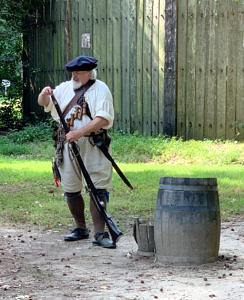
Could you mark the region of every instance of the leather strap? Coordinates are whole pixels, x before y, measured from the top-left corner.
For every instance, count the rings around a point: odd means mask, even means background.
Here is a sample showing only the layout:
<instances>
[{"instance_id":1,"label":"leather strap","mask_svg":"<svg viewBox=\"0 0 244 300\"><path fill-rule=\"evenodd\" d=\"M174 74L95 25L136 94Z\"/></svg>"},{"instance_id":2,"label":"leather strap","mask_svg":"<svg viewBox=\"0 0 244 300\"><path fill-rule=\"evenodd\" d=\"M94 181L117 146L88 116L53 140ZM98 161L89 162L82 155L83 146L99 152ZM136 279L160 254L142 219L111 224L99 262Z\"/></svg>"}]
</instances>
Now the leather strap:
<instances>
[{"instance_id":1,"label":"leather strap","mask_svg":"<svg viewBox=\"0 0 244 300\"><path fill-rule=\"evenodd\" d=\"M62 114L63 114L64 119L68 113L72 108L78 101L79 99L83 97L85 93L95 82L95 80L90 80L79 90L77 90L75 96L74 96L66 107Z\"/></svg>"}]
</instances>

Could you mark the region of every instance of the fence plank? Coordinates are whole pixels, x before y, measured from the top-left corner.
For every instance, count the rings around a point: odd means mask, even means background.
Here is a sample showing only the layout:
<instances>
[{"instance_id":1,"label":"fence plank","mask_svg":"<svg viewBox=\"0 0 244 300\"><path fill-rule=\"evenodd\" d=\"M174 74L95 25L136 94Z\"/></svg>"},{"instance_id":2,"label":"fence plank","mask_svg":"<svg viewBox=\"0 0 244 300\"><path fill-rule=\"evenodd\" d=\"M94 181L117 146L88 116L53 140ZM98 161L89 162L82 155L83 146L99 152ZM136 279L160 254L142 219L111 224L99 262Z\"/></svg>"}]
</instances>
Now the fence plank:
<instances>
[{"instance_id":1,"label":"fence plank","mask_svg":"<svg viewBox=\"0 0 244 300\"><path fill-rule=\"evenodd\" d=\"M144 0L137 0L137 29L136 27L137 35L137 40L136 45L137 49L136 53L137 61L137 108L136 113L137 111L137 116L136 121L138 130L142 135L143 131L143 109L142 105L143 101L143 90L142 92L143 84L143 76L142 78L143 70L143 55L142 51L143 47L143 42L144 20L144 16L143 12L144 4Z\"/></svg>"},{"instance_id":2,"label":"fence plank","mask_svg":"<svg viewBox=\"0 0 244 300\"><path fill-rule=\"evenodd\" d=\"M106 0L100 0L98 1L94 1L93 4L93 42L94 50L93 48L94 55L98 60L99 61L97 71L98 69L98 74L99 78L103 81L106 81L106 46L107 42L106 19L107 21L106 12Z\"/></svg>"},{"instance_id":3,"label":"fence plank","mask_svg":"<svg viewBox=\"0 0 244 300\"><path fill-rule=\"evenodd\" d=\"M158 0L153 2L152 21L152 69L151 74L152 74L151 78L152 86L152 135L157 135L159 131L159 100L158 102L159 96L159 43L159 4Z\"/></svg>"},{"instance_id":4,"label":"fence plank","mask_svg":"<svg viewBox=\"0 0 244 300\"><path fill-rule=\"evenodd\" d=\"M121 108L121 74L121 54L120 56L121 42L120 38L121 30L121 18L120 11L121 13L120 1L113 1L112 3L113 21L113 71L114 93L114 100L115 116L114 129L117 130L121 130L122 128L122 122L121 117L122 113Z\"/></svg>"},{"instance_id":5,"label":"fence plank","mask_svg":"<svg viewBox=\"0 0 244 300\"><path fill-rule=\"evenodd\" d=\"M176 133L176 128L175 124L176 120L175 112L176 102L176 25L177 27L176 18L176 1L172 0L166 0L165 3L165 59L164 76L165 74L164 81L164 124L163 128L165 134L173 137Z\"/></svg>"},{"instance_id":6,"label":"fence plank","mask_svg":"<svg viewBox=\"0 0 244 300\"><path fill-rule=\"evenodd\" d=\"M105 83L107 80L107 53L106 49L107 41L107 9L106 11L107 5L107 0L99 0L99 7L101 11L100 15L102 27L101 25L100 30L100 45L101 59L100 64L101 62L101 68L102 76L100 76L101 80L103 80Z\"/></svg>"},{"instance_id":7,"label":"fence plank","mask_svg":"<svg viewBox=\"0 0 244 300\"><path fill-rule=\"evenodd\" d=\"M107 77L106 82L110 89L112 94L114 93L113 88L113 26L112 17L113 19L112 10L112 1L114 0L107 0L107 27L106 54L106 59L107 63L106 67L107 73Z\"/></svg>"},{"instance_id":8,"label":"fence plank","mask_svg":"<svg viewBox=\"0 0 244 300\"><path fill-rule=\"evenodd\" d=\"M236 42L238 41L238 37L236 32L237 31L233 30L236 25L237 12L234 9L233 1L229 1L228 18L229 21L227 30L228 34L228 61L227 84L227 90L226 113L226 137L229 139L235 139L235 129L236 105L236 83L237 85L236 76L237 67L236 64L236 59L237 55L236 48Z\"/></svg>"},{"instance_id":9,"label":"fence plank","mask_svg":"<svg viewBox=\"0 0 244 300\"><path fill-rule=\"evenodd\" d=\"M72 57L72 38L71 23L71 19L72 9L71 4L72 6L72 2L71 0L67 0L66 3L66 12L65 29L65 33L66 41L64 46L66 51L66 59L64 63L64 65L67 61L71 61Z\"/></svg>"},{"instance_id":10,"label":"fence plank","mask_svg":"<svg viewBox=\"0 0 244 300\"><path fill-rule=\"evenodd\" d=\"M79 0L72 0L70 6L71 4L71 18L70 22L71 28L71 59L73 59L79 55L80 46L79 41Z\"/></svg>"},{"instance_id":11,"label":"fence plank","mask_svg":"<svg viewBox=\"0 0 244 300\"><path fill-rule=\"evenodd\" d=\"M226 81L227 71L228 57L227 38L227 34L226 34L228 26L227 14L228 10L228 0L224 0L217 3L217 14L218 14L217 18L216 29L216 52L217 68L216 99L217 103L216 120L216 139L225 139L226 135L225 129L226 115Z\"/></svg>"},{"instance_id":12,"label":"fence plank","mask_svg":"<svg viewBox=\"0 0 244 300\"><path fill-rule=\"evenodd\" d=\"M129 4L127 0L121 2L121 14L122 12L121 19L122 32L121 39L121 53L122 63L121 67L122 73L122 82L121 80L122 88L122 104L123 102L122 109L122 129L125 133L130 131L130 113L129 82L129 29Z\"/></svg>"},{"instance_id":13,"label":"fence plank","mask_svg":"<svg viewBox=\"0 0 244 300\"><path fill-rule=\"evenodd\" d=\"M216 25L216 1L210 1L209 6L209 13L208 20L209 18L208 50L208 54L206 70L207 82L205 102L205 117L204 136L207 138L214 139L216 132L215 128L216 128L215 118L216 114L216 57L217 59L216 52L216 43L215 45L216 37L215 31Z\"/></svg>"},{"instance_id":14,"label":"fence plank","mask_svg":"<svg viewBox=\"0 0 244 300\"><path fill-rule=\"evenodd\" d=\"M53 4L52 10L53 28L53 62L54 80L54 85L57 85L58 83L59 77L58 79L59 60L59 54L60 50L59 45L59 22L59 2L54 1Z\"/></svg>"},{"instance_id":15,"label":"fence plank","mask_svg":"<svg viewBox=\"0 0 244 300\"><path fill-rule=\"evenodd\" d=\"M138 128L137 119L138 121L137 110L137 77L136 79L137 71L137 58L136 54L137 48L136 31L137 17L136 0L130 0L129 3L129 70L128 68L129 76L129 88L130 110L130 117L129 115L130 121L130 132L134 132L139 129Z\"/></svg>"},{"instance_id":16,"label":"fence plank","mask_svg":"<svg viewBox=\"0 0 244 300\"><path fill-rule=\"evenodd\" d=\"M243 6L243 10L239 12L237 17L238 27L236 34L238 37L242 37L243 38L239 38L236 44L237 58L237 74L236 72L237 78L236 99L236 112L237 134L237 139L241 141L244 141L244 79L243 81L244 75L244 57L243 53L244 31L244 17L243 19L244 12L244 8Z\"/></svg>"},{"instance_id":17,"label":"fence plank","mask_svg":"<svg viewBox=\"0 0 244 300\"><path fill-rule=\"evenodd\" d=\"M92 13L92 9L93 1L83 1L79 0L79 18L78 22L79 26L79 42L78 55L84 55L93 56L93 38L92 19L93 21ZM88 48L82 47L82 38L83 34L89 34L90 36L90 48Z\"/></svg>"},{"instance_id":18,"label":"fence plank","mask_svg":"<svg viewBox=\"0 0 244 300\"><path fill-rule=\"evenodd\" d=\"M159 111L159 129L158 133L163 135L164 134L163 130L163 126L164 118L163 119L164 113L164 33L165 21L164 23L165 15L164 11L165 5L165 0L159 0L159 51L159 62L158 66L159 80L159 90L158 99L159 105L158 103Z\"/></svg>"},{"instance_id":19,"label":"fence plank","mask_svg":"<svg viewBox=\"0 0 244 300\"><path fill-rule=\"evenodd\" d=\"M178 1L178 28L177 26L178 34L178 47L177 64L178 68L177 77L178 84L177 93L177 135L186 140L186 81L187 67L186 63L187 55L187 14L188 16L187 9L187 4L186 0L182 1Z\"/></svg>"},{"instance_id":20,"label":"fence plank","mask_svg":"<svg viewBox=\"0 0 244 300\"><path fill-rule=\"evenodd\" d=\"M152 24L152 1L148 0L144 0L144 24L143 47L143 135L151 135L152 129L151 125L152 119L151 111L152 107L152 103L151 98L152 100L151 87L151 67L152 69L151 60L151 54L152 56L151 47Z\"/></svg>"},{"instance_id":21,"label":"fence plank","mask_svg":"<svg viewBox=\"0 0 244 300\"><path fill-rule=\"evenodd\" d=\"M101 59L100 44L100 38L101 40L100 31L101 26L100 10L98 2L99 1L93 0L93 13L92 18L93 24L93 55L98 59L99 63L99 65L97 69L98 71L98 75L101 79L100 71L101 67L100 63Z\"/></svg>"},{"instance_id":22,"label":"fence plank","mask_svg":"<svg viewBox=\"0 0 244 300\"><path fill-rule=\"evenodd\" d=\"M206 42L208 34L208 29L209 29L207 20L208 16L208 1L200 0L202 1L198 1L197 9L196 14L196 84L195 82L196 87L195 98L196 96L195 105L195 130L194 137L201 140L204 136L204 111L205 107L204 105L206 81L206 55L203 55L203 53L206 53L207 47L206 49L207 44Z\"/></svg>"},{"instance_id":23,"label":"fence plank","mask_svg":"<svg viewBox=\"0 0 244 300\"><path fill-rule=\"evenodd\" d=\"M65 78L64 74L65 75L64 67L68 60L67 51L67 33L66 35L67 30L66 21L67 1L61 1L60 4L60 11L59 32L59 46L58 44L59 50L59 70L58 83L63 82Z\"/></svg>"},{"instance_id":24,"label":"fence plank","mask_svg":"<svg viewBox=\"0 0 244 300\"><path fill-rule=\"evenodd\" d=\"M187 63L186 86L186 138L189 139L193 138L195 134L196 114L195 116L196 102L196 94L195 87L196 75L195 73L196 55L196 9L195 0L189 0L188 3L187 27Z\"/></svg>"},{"instance_id":25,"label":"fence plank","mask_svg":"<svg viewBox=\"0 0 244 300\"><path fill-rule=\"evenodd\" d=\"M47 83L48 85L52 85L53 83L53 50L52 52L53 46L52 25L51 12L51 11L51 3L45 7L45 18L46 22L47 38L47 46L46 44L47 50L48 63L47 68Z\"/></svg>"}]
</instances>

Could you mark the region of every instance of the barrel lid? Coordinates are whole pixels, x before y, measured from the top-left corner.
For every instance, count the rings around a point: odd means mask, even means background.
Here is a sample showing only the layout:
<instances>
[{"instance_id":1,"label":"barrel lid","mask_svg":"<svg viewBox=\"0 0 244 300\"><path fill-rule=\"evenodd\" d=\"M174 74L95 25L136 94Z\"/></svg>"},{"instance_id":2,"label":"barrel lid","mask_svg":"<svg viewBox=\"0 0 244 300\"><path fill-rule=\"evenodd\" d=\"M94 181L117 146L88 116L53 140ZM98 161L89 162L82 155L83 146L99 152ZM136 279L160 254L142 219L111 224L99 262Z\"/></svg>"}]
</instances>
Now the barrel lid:
<instances>
[{"instance_id":1,"label":"barrel lid","mask_svg":"<svg viewBox=\"0 0 244 300\"><path fill-rule=\"evenodd\" d=\"M193 178L175 177L161 177L160 180L160 184L175 185L183 185L200 186L217 186L217 178Z\"/></svg>"}]
</instances>

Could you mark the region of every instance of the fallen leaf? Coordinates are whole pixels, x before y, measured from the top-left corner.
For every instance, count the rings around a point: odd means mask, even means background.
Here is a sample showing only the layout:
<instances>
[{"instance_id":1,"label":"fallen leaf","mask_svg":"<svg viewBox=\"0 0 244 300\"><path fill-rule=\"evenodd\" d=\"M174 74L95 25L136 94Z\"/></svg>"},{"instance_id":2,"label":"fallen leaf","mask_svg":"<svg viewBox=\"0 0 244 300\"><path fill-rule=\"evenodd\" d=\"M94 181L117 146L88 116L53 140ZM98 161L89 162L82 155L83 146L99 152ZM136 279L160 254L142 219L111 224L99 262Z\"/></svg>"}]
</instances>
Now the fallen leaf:
<instances>
[{"instance_id":1,"label":"fallen leaf","mask_svg":"<svg viewBox=\"0 0 244 300\"><path fill-rule=\"evenodd\" d=\"M28 295L21 295L19 296L18 296L14 299L19 300L29 300L32 298Z\"/></svg>"},{"instance_id":2,"label":"fallen leaf","mask_svg":"<svg viewBox=\"0 0 244 300\"><path fill-rule=\"evenodd\" d=\"M103 285L98 287L101 289L105 289L104 290L108 289L108 287Z\"/></svg>"},{"instance_id":3,"label":"fallen leaf","mask_svg":"<svg viewBox=\"0 0 244 300\"><path fill-rule=\"evenodd\" d=\"M5 285L1 286L1 289L5 290L5 291L9 289L10 287L10 285Z\"/></svg>"}]
</instances>

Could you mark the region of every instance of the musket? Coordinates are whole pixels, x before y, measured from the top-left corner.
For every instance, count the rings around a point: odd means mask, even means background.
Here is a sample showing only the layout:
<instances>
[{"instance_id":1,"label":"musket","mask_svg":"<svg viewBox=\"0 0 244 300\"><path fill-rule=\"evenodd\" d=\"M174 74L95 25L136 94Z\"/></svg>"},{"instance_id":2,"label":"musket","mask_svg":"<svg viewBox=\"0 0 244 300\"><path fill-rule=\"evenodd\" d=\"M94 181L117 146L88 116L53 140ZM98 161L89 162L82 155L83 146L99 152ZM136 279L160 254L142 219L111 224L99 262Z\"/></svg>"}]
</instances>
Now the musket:
<instances>
[{"instance_id":1,"label":"musket","mask_svg":"<svg viewBox=\"0 0 244 300\"><path fill-rule=\"evenodd\" d=\"M92 199L93 200L96 207L104 219L105 222L111 235L113 243L116 244L121 236L123 234L122 233L117 227L114 223L111 218L107 213L105 209L101 203L100 204L100 199L97 191L84 164L79 152L78 148L75 142L71 142L71 147L78 164L86 181L87 187ZM50 94L51 98L59 116L61 122L63 126L66 135L70 130L70 129L67 124L64 117L63 116L61 110L57 101L54 95Z\"/></svg>"},{"instance_id":2,"label":"musket","mask_svg":"<svg viewBox=\"0 0 244 300\"><path fill-rule=\"evenodd\" d=\"M97 141L99 142L95 143L96 145L102 152L105 156L111 163L114 168L125 184L131 189L133 189L133 187L129 181L125 176L116 163L108 151L103 141Z\"/></svg>"},{"instance_id":3,"label":"musket","mask_svg":"<svg viewBox=\"0 0 244 300\"><path fill-rule=\"evenodd\" d=\"M129 181L120 169L119 167L114 160L108 151L108 147L105 144L103 140L97 140L96 142L95 137L97 136L93 133L91 133L91 136L94 140L93 139L94 145L96 145L98 147L108 160L109 160L116 171L117 173L126 185L131 189L133 189L133 187ZM90 112L88 105L87 108L87 115L92 121L93 119Z\"/></svg>"}]
</instances>

